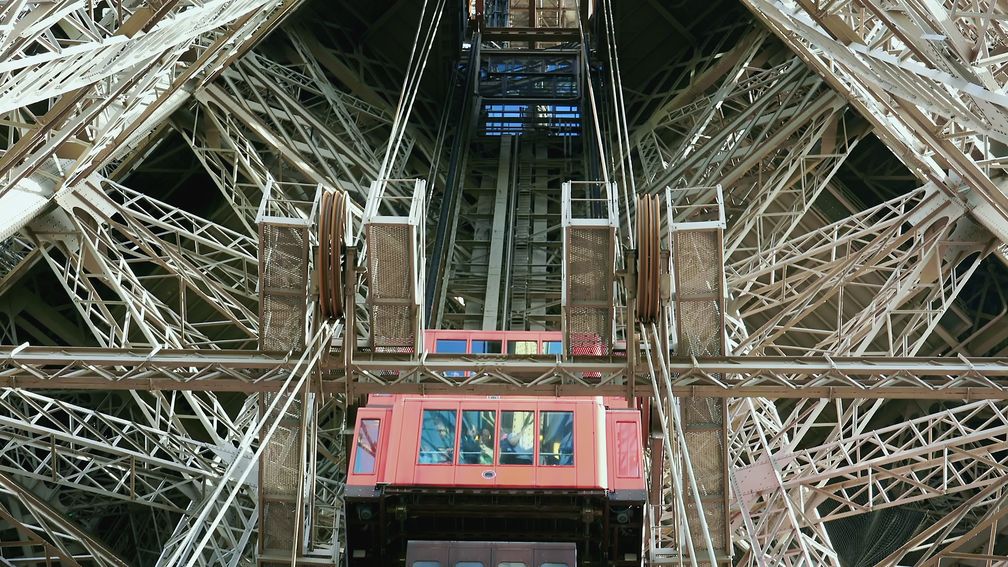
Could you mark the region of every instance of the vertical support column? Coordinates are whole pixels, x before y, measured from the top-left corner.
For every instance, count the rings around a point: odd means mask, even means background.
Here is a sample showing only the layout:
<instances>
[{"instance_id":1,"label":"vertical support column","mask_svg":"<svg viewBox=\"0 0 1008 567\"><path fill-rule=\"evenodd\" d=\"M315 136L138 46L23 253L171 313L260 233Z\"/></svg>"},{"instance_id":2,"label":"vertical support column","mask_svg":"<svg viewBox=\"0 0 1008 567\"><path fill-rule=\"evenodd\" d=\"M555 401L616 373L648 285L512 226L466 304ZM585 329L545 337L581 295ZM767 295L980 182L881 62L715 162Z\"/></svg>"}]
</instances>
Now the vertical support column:
<instances>
[{"instance_id":1,"label":"vertical support column","mask_svg":"<svg viewBox=\"0 0 1008 567\"><path fill-rule=\"evenodd\" d=\"M549 222L548 215L549 168L547 164L547 148L545 142L540 141L533 146L534 158L532 169L532 187L530 251L531 256L530 273L530 281L532 288L529 294L529 330L544 330L548 329L545 293L548 288L548 230Z\"/></svg>"},{"instance_id":2,"label":"vertical support column","mask_svg":"<svg viewBox=\"0 0 1008 567\"><path fill-rule=\"evenodd\" d=\"M678 354L700 357L725 356L724 308L725 292L723 233L725 226L721 189L719 185L716 189L717 204L702 206L690 203L692 193L710 194L710 188L688 191L690 195L668 193L672 262L675 290L675 313ZM700 494L702 513L689 498L684 504L693 542L700 542L701 512L707 526L714 555L719 564L729 565L732 548L730 535L726 403L726 398L681 398L679 418ZM696 548L696 562L708 563L708 555L704 548Z\"/></svg>"},{"instance_id":3,"label":"vertical support column","mask_svg":"<svg viewBox=\"0 0 1008 567\"><path fill-rule=\"evenodd\" d=\"M310 219L282 215L273 203L268 190L263 197L256 220L259 234L259 349L266 351L298 352L305 348L308 296L308 267ZM305 522L302 496L308 468L305 464L313 453L305 446L306 414L312 403L311 394L305 394L293 402L280 420L279 428L269 439L259 461L259 512L258 549L260 560L271 560L266 565L290 565L293 557L302 555L302 527ZM261 415L270 404L270 395L261 395L259 402L261 419L272 420L277 416Z\"/></svg>"},{"instance_id":4,"label":"vertical support column","mask_svg":"<svg viewBox=\"0 0 1008 567\"><path fill-rule=\"evenodd\" d=\"M495 193L487 277L487 284L483 307L482 330L493 330L498 328L498 313L501 288L504 250L507 210L510 181L509 177L511 158L512 136L502 136Z\"/></svg>"}]
</instances>

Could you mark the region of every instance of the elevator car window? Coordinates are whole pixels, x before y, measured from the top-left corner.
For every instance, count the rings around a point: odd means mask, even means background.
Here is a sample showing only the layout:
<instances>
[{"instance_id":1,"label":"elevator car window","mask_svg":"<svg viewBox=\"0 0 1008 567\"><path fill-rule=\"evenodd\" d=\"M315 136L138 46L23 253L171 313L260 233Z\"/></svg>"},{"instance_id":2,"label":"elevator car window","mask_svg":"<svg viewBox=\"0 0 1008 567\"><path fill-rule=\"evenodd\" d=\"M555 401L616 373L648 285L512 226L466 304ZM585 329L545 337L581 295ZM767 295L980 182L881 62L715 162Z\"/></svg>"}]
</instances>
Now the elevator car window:
<instances>
[{"instance_id":1,"label":"elevator car window","mask_svg":"<svg viewBox=\"0 0 1008 567\"><path fill-rule=\"evenodd\" d=\"M500 447L500 464L520 464L529 465L533 464L534 411L501 411Z\"/></svg>"},{"instance_id":2,"label":"elevator car window","mask_svg":"<svg viewBox=\"0 0 1008 567\"><path fill-rule=\"evenodd\" d=\"M423 413L418 464L429 464L452 463L454 459L454 450L456 419L456 410L424 410Z\"/></svg>"},{"instance_id":3,"label":"elevator car window","mask_svg":"<svg viewBox=\"0 0 1008 567\"><path fill-rule=\"evenodd\" d=\"M462 427L459 450L459 464L479 464L488 465L493 464L496 417L494 410L467 410L462 412Z\"/></svg>"},{"instance_id":4,"label":"elevator car window","mask_svg":"<svg viewBox=\"0 0 1008 567\"><path fill-rule=\"evenodd\" d=\"M540 438L539 465L564 466L574 465L573 422L573 412L565 411L541 411L540 416Z\"/></svg>"},{"instance_id":5,"label":"elevator car window","mask_svg":"<svg viewBox=\"0 0 1008 567\"><path fill-rule=\"evenodd\" d=\"M353 474L374 474L380 430L380 420L376 419L362 419L357 441Z\"/></svg>"}]
</instances>

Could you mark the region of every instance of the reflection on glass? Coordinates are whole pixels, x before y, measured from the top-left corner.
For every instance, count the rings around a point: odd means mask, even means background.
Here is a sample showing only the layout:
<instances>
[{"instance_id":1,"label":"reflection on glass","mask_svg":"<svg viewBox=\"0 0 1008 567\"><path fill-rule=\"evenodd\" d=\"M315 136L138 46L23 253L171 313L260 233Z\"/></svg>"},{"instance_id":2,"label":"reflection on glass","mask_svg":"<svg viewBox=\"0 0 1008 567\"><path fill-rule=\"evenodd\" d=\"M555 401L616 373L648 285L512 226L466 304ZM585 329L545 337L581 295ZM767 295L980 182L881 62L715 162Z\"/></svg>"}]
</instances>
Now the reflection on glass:
<instances>
[{"instance_id":1,"label":"reflection on glass","mask_svg":"<svg viewBox=\"0 0 1008 567\"><path fill-rule=\"evenodd\" d=\"M573 465L573 412L549 411L542 411L540 415L540 440L539 465L566 466Z\"/></svg>"},{"instance_id":2,"label":"reflection on glass","mask_svg":"<svg viewBox=\"0 0 1008 567\"><path fill-rule=\"evenodd\" d=\"M501 434L500 445L501 451L500 464L524 464L529 465L533 464L534 412L530 411L501 411Z\"/></svg>"},{"instance_id":3,"label":"reflection on glass","mask_svg":"<svg viewBox=\"0 0 1008 567\"><path fill-rule=\"evenodd\" d=\"M467 410L462 412L462 430L460 439L459 458L459 464L492 464L494 448L495 412L491 410Z\"/></svg>"},{"instance_id":4,"label":"reflection on glass","mask_svg":"<svg viewBox=\"0 0 1008 567\"><path fill-rule=\"evenodd\" d=\"M466 353L466 340L462 339L437 339L435 347L435 353L458 354Z\"/></svg>"},{"instance_id":5,"label":"reflection on glass","mask_svg":"<svg viewBox=\"0 0 1008 567\"><path fill-rule=\"evenodd\" d=\"M562 354L562 341L546 341L543 343L544 349L544 354Z\"/></svg>"},{"instance_id":6,"label":"reflection on glass","mask_svg":"<svg viewBox=\"0 0 1008 567\"><path fill-rule=\"evenodd\" d=\"M358 432L357 442L355 455L354 474L371 474L375 473L376 456L378 445L380 420L376 419L362 419L360 428Z\"/></svg>"},{"instance_id":7,"label":"reflection on glass","mask_svg":"<svg viewBox=\"0 0 1008 567\"><path fill-rule=\"evenodd\" d=\"M508 342L508 354L527 355L531 355L538 354L538 350L536 341L520 340L512 340Z\"/></svg>"},{"instance_id":8,"label":"reflection on glass","mask_svg":"<svg viewBox=\"0 0 1008 567\"><path fill-rule=\"evenodd\" d=\"M447 354L466 354L466 339L437 339L435 345L435 352ZM444 371L444 377L465 377L468 373L465 371Z\"/></svg>"},{"instance_id":9,"label":"reflection on glass","mask_svg":"<svg viewBox=\"0 0 1008 567\"><path fill-rule=\"evenodd\" d=\"M420 449L418 463L425 464L452 463L454 459L454 449L456 418L456 412L452 410L423 410Z\"/></svg>"},{"instance_id":10,"label":"reflection on glass","mask_svg":"<svg viewBox=\"0 0 1008 567\"><path fill-rule=\"evenodd\" d=\"M472 354L499 354L502 352L501 347L502 349L501 341L497 340L472 340Z\"/></svg>"}]
</instances>

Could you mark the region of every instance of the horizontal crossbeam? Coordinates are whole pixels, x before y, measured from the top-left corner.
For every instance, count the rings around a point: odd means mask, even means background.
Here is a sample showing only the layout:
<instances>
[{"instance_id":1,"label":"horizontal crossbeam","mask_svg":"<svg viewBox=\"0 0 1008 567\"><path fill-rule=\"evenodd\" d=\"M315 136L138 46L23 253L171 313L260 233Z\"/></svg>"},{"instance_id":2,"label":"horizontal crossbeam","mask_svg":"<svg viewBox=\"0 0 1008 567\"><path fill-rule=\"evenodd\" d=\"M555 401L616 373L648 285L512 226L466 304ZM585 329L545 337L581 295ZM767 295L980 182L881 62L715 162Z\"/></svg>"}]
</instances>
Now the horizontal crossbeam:
<instances>
[{"instance_id":1,"label":"horizontal crossbeam","mask_svg":"<svg viewBox=\"0 0 1008 567\"><path fill-rule=\"evenodd\" d=\"M669 357L668 367L673 376L673 392L684 397L850 398L999 400L1008 399L1008 361L1000 358L848 357L727 357L697 358ZM291 355L230 350L221 351L22 347L0 347L0 386L36 389L171 390L265 392L277 391L296 362ZM321 389L325 392L401 392L536 395L626 395L627 360L617 357L576 357L563 361L554 356L499 357L469 357L429 354L417 359L409 355L358 353L351 364L350 381L342 357L323 358ZM648 375L636 375L636 395L652 395Z\"/></svg>"}]
</instances>

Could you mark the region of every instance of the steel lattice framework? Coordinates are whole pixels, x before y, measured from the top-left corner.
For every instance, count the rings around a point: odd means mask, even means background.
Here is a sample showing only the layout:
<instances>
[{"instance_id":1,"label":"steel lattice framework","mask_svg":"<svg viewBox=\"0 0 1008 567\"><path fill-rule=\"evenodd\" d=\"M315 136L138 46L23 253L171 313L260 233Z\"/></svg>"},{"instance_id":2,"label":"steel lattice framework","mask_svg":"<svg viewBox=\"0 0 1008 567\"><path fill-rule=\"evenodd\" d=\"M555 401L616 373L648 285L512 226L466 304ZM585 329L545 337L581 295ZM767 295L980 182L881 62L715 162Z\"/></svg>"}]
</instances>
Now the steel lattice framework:
<instances>
[{"instance_id":1,"label":"steel lattice framework","mask_svg":"<svg viewBox=\"0 0 1008 567\"><path fill-rule=\"evenodd\" d=\"M647 62L627 59L619 26L634 18L596 0L588 41L587 10L565 9L565 1L523 2L540 36L468 28L465 43L445 31L448 88L419 88L428 33L442 17L411 13L401 46L416 36L409 63L367 46L407 3L398 2L362 33L339 21L310 21L320 12L302 0L10 0L0 4L0 565L294 566L344 564L342 486L349 407L373 392L636 396L652 398L658 415L647 457L655 464L643 565L1008 565L1008 365L1004 358L1008 304L998 278L1008 260L1008 6L997 0L741 0L748 13L724 25L684 25L674 9L650 1L660 23L686 42L681 50ZM418 352L423 326L476 329L598 329L627 343L627 354L473 357ZM522 120L550 133L518 132L513 107L491 105L495 94L448 87L479 84L478 48L502 58L562 43L581 97L529 104ZM634 319L637 195L656 195L663 205L664 267L674 289L654 323ZM316 282L320 195L339 190L348 196L344 318L322 320ZM608 197L588 215L571 206L571 181L596 183ZM196 174L218 193L187 200L174 194ZM469 3L430 2L464 22ZM632 89L621 86L622 74L649 74ZM170 172L146 187L163 158ZM186 173L169 162L178 153L193 167ZM339 18L367 19L346 3Z\"/></svg>"}]
</instances>

